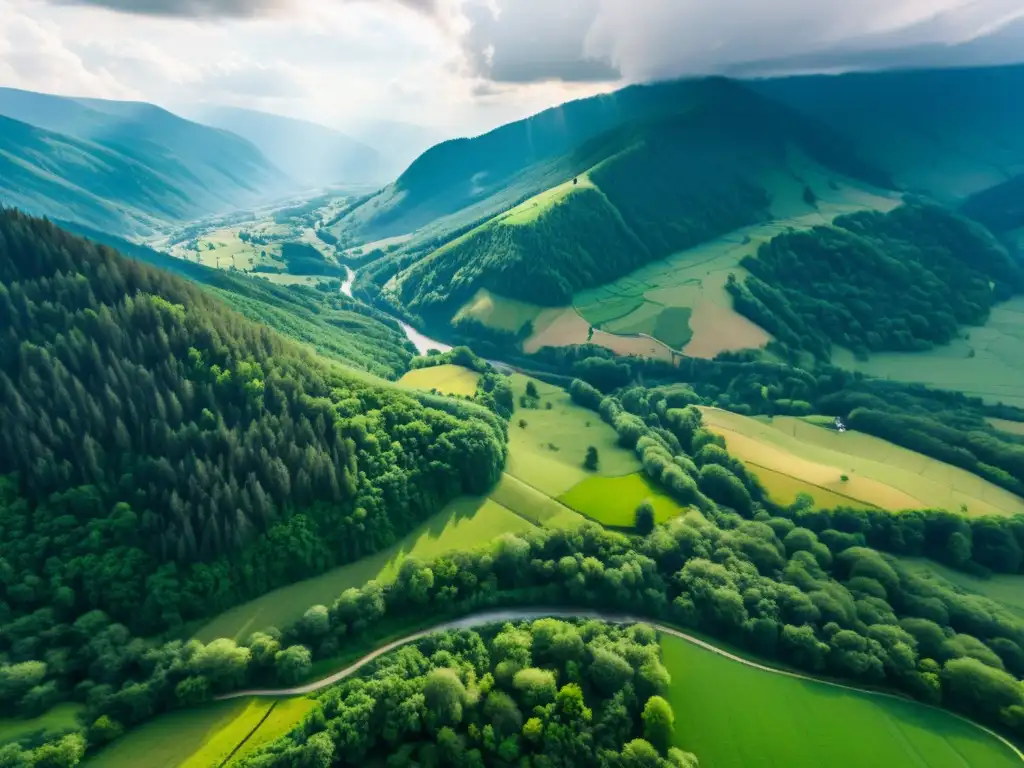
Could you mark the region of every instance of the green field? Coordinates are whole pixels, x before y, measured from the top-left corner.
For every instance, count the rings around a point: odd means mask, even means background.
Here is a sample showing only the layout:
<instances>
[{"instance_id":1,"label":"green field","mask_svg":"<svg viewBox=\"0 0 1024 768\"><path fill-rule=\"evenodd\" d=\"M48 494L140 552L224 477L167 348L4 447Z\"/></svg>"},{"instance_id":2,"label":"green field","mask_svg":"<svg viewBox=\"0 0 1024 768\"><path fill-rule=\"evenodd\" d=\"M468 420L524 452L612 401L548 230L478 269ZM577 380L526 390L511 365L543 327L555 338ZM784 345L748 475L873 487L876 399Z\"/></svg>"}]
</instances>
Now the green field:
<instances>
[{"instance_id":1,"label":"green field","mask_svg":"<svg viewBox=\"0 0 1024 768\"><path fill-rule=\"evenodd\" d=\"M622 528L634 527L636 508L645 500L651 501L655 511L656 523L662 523L684 512L685 508L654 486L643 473L636 473L620 477L591 477L561 496L559 500L572 509L605 525Z\"/></svg>"},{"instance_id":2,"label":"green field","mask_svg":"<svg viewBox=\"0 0 1024 768\"><path fill-rule=\"evenodd\" d=\"M481 374L460 366L448 364L437 366L410 370L398 383L404 387L426 391L438 390L441 394L471 396L475 394Z\"/></svg>"},{"instance_id":3,"label":"green field","mask_svg":"<svg viewBox=\"0 0 1024 768\"><path fill-rule=\"evenodd\" d=\"M283 700L275 700L272 708L257 730L242 743L237 745L237 751L228 765L234 764L255 751L260 747L270 743L287 734L299 724L317 705L313 699L305 698L295 698Z\"/></svg>"},{"instance_id":4,"label":"green field","mask_svg":"<svg viewBox=\"0 0 1024 768\"><path fill-rule=\"evenodd\" d=\"M506 472L489 497L491 501L537 525L548 528L575 528L585 524L586 520L576 512L532 486L507 473Z\"/></svg>"},{"instance_id":5,"label":"green field","mask_svg":"<svg viewBox=\"0 0 1024 768\"><path fill-rule=\"evenodd\" d=\"M750 418L718 409L702 409L705 425L726 438L730 453L749 464L789 476L806 484L888 510L935 508L959 511L965 506L969 515L1010 515L1024 512L1024 500L969 472L865 434L849 431L841 434L798 418L778 417L769 422Z\"/></svg>"},{"instance_id":6,"label":"green field","mask_svg":"<svg viewBox=\"0 0 1024 768\"><path fill-rule=\"evenodd\" d=\"M309 607L318 604L330 604L347 588L360 586L373 579L386 582L394 579L403 560L411 556L427 560L449 551L484 546L502 533L526 531L533 527L528 521L489 499L464 498L454 502L397 543L374 555L335 569L327 573L274 591L219 615L196 634L197 639L208 642L219 637L242 639L253 632L269 626L283 627L299 619Z\"/></svg>"},{"instance_id":7,"label":"green field","mask_svg":"<svg viewBox=\"0 0 1024 768\"><path fill-rule=\"evenodd\" d=\"M599 460L599 475L612 477L630 474L640 469L640 464L633 452L619 446L617 433L594 412L575 404L564 389L516 373L511 377L516 406L509 428L509 458L506 472L552 497L556 498L592 475L583 468L588 446L598 448ZM530 380L538 390L539 400L535 407L523 408L519 403ZM520 419L526 422L525 429L518 426Z\"/></svg>"},{"instance_id":8,"label":"green field","mask_svg":"<svg viewBox=\"0 0 1024 768\"><path fill-rule=\"evenodd\" d=\"M12 741L44 731L59 731L74 730L80 728L81 724L78 720L78 715L84 712L84 707L76 703L62 703L55 706L43 715L33 718L24 719L20 718L0 718L0 744Z\"/></svg>"},{"instance_id":9,"label":"green field","mask_svg":"<svg viewBox=\"0 0 1024 768\"><path fill-rule=\"evenodd\" d=\"M1024 616L1024 575L994 574L989 578L983 578L950 568L930 560L918 558L899 558L899 562L916 575L955 587L966 592L977 594L999 603L1015 613Z\"/></svg>"},{"instance_id":10,"label":"green field","mask_svg":"<svg viewBox=\"0 0 1024 768\"><path fill-rule=\"evenodd\" d=\"M83 763L88 768L176 768L188 764L190 768L199 768L190 758L204 751L212 760L222 751L223 743L219 737L224 730L233 733L240 742L258 723L263 711L269 708L270 702L262 704L253 699L235 699L167 713L136 728ZM221 757L227 757L233 745ZM219 765L215 762L202 766Z\"/></svg>"},{"instance_id":11,"label":"green field","mask_svg":"<svg viewBox=\"0 0 1024 768\"><path fill-rule=\"evenodd\" d=\"M1021 760L1011 749L987 733L949 713L905 700L842 689L834 686L755 669L675 637L662 636L664 662L673 678L669 698L675 713L677 745L696 754L702 768L904 768L1019 768Z\"/></svg>"},{"instance_id":12,"label":"green field","mask_svg":"<svg viewBox=\"0 0 1024 768\"><path fill-rule=\"evenodd\" d=\"M215 768L233 764L243 756L289 732L316 706L314 700L300 697L292 699L237 699L163 714L135 729L85 762L86 768L133 768L137 766L149 768Z\"/></svg>"},{"instance_id":13,"label":"green field","mask_svg":"<svg viewBox=\"0 0 1024 768\"><path fill-rule=\"evenodd\" d=\"M567 199L575 190L593 189L594 185L587 174L582 174L576 178L576 184L571 179L541 193L533 197L493 220L493 224L502 224L508 226L520 226L532 223L551 208Z\"/></svg>"},{"instance_id":14,"label":"green field","mask_svg":"<svg viewBox=\"0 0 1024 768\"><path fill-rule=\"evenodd\" d=\"M924 352L910 353L884 353L873 355L866 361L857 360L850 352L837 349L832 356L834 365L876 377L906 382L917 382L978 397L990 403L1001 402L1024 407L1024 297L1016 297L994 309L985 327L969 329L966 335L949 345Z\"/></svg>"}]
</instances>

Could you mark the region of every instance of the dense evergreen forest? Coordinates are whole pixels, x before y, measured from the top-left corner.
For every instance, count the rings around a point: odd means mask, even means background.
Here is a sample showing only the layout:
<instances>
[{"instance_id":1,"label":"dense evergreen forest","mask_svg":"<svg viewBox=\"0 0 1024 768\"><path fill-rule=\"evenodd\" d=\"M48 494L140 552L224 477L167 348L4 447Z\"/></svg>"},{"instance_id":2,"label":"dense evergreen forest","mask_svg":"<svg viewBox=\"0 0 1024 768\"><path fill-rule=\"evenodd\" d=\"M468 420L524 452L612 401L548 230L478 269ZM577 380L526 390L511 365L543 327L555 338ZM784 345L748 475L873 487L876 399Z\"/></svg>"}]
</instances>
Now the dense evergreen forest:
<instances>
[{"instance_id":1,"label":"dense evergreen forest","mask_svg":"<svg viewBox=\"0 0 1024 768\"><path fill-rule=\"evenodd\" d=\"M772 333L785 357L806 349L820 359L829 360L832 344L842 345L861 355L884 350L919 351L950 342L964 325L983 325L993 304L1024 290L1024 268L983 228L938 206L910 202L887 214L865 211L836 219L833 225L780 235L763 245L755 256L741 261L752 276L741 282L731 277L728 286L737 310Z\"/></svg>"},{"instance_id":2,"label":"dense evergreen forest","mask_svg":"<svg viewBox=\"0 0 1024 768\"><path fill-rule=\"evenodd\" d=\"M1003 233L1024 227L1024 173L1002 184L983 191L973 196L962 206L961 211L966 215L984 224L994 232Z\"/></svg>"},{"instance_id":3,"label":"dense evergreen forest","mask_svg":"<svg viewBox=\"0 0 1024 768\"><path fill-rule=\"evenodd\" d=\"M224 302L247 317L297 341L310 345L320 354L337 359L348 365L388 379L398 379L406 372L415 349L407 340L399 325L387 314L340 294L340 280L327 278L316 289L303 286L281 286L235 272L210 268L154 250L85 226L58 222L62 228L114 249L123 255L146 263L209 288Z\"/></svg>"},{"instance_id":4,"label":"dense evergreen forest","mask_svg":"<svg viewBox=\"0 0 1024 768\"><path fill-rule=\"evenodd\" d=\"M3 650L12 662L40 657L53 644L65 646L64 628L88 611L101 610L140 633L158 632L385 547L457 495L488 490L504 465L504 426L485 409L432 397L427 405L405 392L369 385L315 359L302 348L231 311L210 294L179 279L67 234L50 224L8 211L0 216L0 404L0 472L11 474L0 490Z\"/></svg>"},{"instance_id":5,"label":"dense evergreen forest","mask_svg":"<svg viewBox=\"0 0 1024 768\"><path fill-rule=\"evenodd\" d=\"M772 200L765 181L774 174L787 172L789 157L794 146L829 167L848 171L852 175L887 183L882 175L859 161L843 142L825 130L737 86L721 83L712 97L679 114L649 122L628 123L583 144L574 151L571 166L587 173L565 196L552 204L537 198L541 211L499 216L418 261L404 263L396 256L393 270L376 269L378 281L398 274L397 303L421 314L453 308L483 287L509 297L547 305L567 305L576 291L611 281L645 263L694 246L735 229L769 218Z\"/></svg>"}]
</instances>

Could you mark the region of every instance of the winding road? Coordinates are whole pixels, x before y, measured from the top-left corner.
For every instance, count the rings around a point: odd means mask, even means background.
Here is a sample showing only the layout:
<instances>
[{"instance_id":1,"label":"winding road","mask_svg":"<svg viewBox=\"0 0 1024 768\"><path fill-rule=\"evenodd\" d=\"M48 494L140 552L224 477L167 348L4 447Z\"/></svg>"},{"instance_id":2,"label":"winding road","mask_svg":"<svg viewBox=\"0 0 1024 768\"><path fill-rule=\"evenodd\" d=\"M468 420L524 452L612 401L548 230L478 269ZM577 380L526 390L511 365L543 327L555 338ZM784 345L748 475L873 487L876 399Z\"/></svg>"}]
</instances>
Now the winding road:
<instances>
[{"instance_id":1,"label":"winding road","mask_svg":"<svg viewBox=\"0 0 1024 768\"><path fill-rule=\"evenodd\" d=\"M584 609L539 608L535 609L515 609L480 612L455 620L441 623L386 644L363 657L353 664L329 676L305 685L284 689L252 689L220 695L215 700L225 700L246 697L286 697L304 695L315 692L349 677L380 656L437 632L452 630L471 629L505 621L530 621L543 618L576 619L594 619L619 624L645 623L661 633L676 637L731 660L761 671L807 681L857 693L903 701L909 700L899 695L855 687L764 665L729 652L712 644L673 628L633 615ZM945 709L917 702L920 706L941 711L979 729L1004 744L1024 763L1024 753L1012 743L994 731L967 718Z\"/></svg>"}]
</instances>

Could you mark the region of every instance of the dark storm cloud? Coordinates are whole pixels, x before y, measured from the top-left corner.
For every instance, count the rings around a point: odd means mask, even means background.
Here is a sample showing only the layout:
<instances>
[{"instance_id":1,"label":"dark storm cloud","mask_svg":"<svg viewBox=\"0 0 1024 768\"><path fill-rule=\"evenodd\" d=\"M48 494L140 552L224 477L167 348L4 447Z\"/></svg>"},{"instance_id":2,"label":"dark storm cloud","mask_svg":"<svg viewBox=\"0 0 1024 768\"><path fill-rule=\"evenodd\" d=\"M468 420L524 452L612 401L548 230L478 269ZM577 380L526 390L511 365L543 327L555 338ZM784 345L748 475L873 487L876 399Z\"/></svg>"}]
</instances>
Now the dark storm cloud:
<instances>
[{"instance_id":1,"label":"dark storm cloud","mask_svg":"<svg viewBox=\"0 0 1024 768\"><path fill-rule=\"evenodd\" d=\"M175 17L206 18L247 18L256 17L283 10L293 4L291 0L48 0L53 4L95 6L130 14ZM438 10L438 0L332 0L338 2L371 2L380 4L387 3L399 5L430 15L436 14Z\"/></svg>"}]
</instances>

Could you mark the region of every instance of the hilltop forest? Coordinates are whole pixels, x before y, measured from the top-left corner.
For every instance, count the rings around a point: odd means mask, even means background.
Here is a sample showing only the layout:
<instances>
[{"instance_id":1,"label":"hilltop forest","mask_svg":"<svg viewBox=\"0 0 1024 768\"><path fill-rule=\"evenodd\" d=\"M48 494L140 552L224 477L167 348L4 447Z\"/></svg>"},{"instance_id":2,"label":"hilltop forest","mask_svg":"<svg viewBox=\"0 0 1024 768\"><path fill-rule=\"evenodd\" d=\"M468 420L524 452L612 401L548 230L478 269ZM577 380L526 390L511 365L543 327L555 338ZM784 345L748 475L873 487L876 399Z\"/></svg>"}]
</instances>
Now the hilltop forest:
<instances>
[{"instance_id":1,"label":"hilltop forest","mask_svg":"<svg viewBox=\"0 0 1024 768\"><path fill-rule=\"evenodd\" d=\"M306 351L231 311L200 288L63 232L52 225L8 211L0 219L0 324L7 329L0 341L0 471L10 475L3 484L2 525L4 625L17 622L21 629L5 638L35 638L27 645L16 643L17 655L33 655L43 631L98 609L142 633L158 632L387 546L458 494L487 490L497 477L504 462L504 427L485 410L451 403L448 413L401 392L371 386L317 361Z\"/></svg>"}]
</instances>

